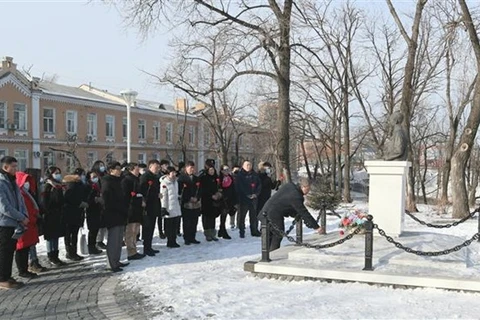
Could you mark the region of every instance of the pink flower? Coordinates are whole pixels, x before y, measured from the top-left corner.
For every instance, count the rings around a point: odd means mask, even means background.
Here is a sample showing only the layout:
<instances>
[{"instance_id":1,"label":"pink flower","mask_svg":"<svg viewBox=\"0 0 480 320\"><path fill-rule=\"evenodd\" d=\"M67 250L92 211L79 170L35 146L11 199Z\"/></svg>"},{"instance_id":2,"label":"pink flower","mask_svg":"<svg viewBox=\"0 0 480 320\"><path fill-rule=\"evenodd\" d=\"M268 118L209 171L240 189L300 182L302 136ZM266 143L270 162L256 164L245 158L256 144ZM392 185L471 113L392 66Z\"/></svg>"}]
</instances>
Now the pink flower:
<instances>
[{"instance_id":1,"label":"pink flower","mask_svg":"<svg viewBox=\"0 0 480 320\"><path fill-rule=\"evenodd\" d=\"M133 191L130 193L131 197L135 197L136 195L137 194Z\"/></svg>"},{"instance_id":2,"label":"pink flower","mask_svg":"<svg viewBox=\"0 0 480 320\"><path fill-rule=\"evenodd\" d=\"M153 180L149 180L148 183L149 186L152 186L153 184Z\"/></svg>"},{"instance_id":3,"label":"pink flower","mask_svg":"<svg viewBox=\"0 0 480 320\"><path fill-rule=\"evenodd\" d=\"M346 233L342 230L340 230L340 235L344 236L343 235Z\"/></svg>"}]
</instances>

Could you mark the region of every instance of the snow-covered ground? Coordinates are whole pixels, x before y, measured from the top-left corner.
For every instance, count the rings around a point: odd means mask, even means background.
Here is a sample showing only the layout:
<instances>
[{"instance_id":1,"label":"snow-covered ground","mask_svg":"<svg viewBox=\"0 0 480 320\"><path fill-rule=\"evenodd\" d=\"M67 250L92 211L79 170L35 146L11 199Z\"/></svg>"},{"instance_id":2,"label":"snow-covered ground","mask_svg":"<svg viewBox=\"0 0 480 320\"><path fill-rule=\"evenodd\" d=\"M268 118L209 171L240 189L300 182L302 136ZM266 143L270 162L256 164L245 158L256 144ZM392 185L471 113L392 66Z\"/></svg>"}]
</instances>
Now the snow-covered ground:
<instances>
[{"instance_id":1,"label":"snow-covered ground","mask_svg":"<svg viewBox=\"0 0 480 320\"><path fill-rule=\"evenodd\" d=\"M207 243L199 230L197 237L203 244L185 246L179 237L180 248L172 249L165 248L165 240L157 240L156 247L161 252L155 257L148 257L142 260L132 262L120 276L125 286L139 290L148 297L148 303L152 309L165 312L156 319L348 319L352 318L399 319L478 319L480 315L480 294L449 291L434 289L397 289L354 283L332 283L308 281L291 282L256 278L242 269L245 261L258 259L260 252L260 239L247 236L245 239L239 239L238 231L230 232L233 239ZM475 234L477 226L472 220L455 228L427 231L451 234L467 238ZM421 206L422 212L417 215L423 219L431 221L443 219L435 215L433 208ZM328 217L329 232L337 228L338 217ZM407 218L407 228L417 230L426 229ZM479 245L476 243L471 246L473 251L479 252ZM358 207L365 207L365 203L357 203Z\"/></svg>"}]
</instances>

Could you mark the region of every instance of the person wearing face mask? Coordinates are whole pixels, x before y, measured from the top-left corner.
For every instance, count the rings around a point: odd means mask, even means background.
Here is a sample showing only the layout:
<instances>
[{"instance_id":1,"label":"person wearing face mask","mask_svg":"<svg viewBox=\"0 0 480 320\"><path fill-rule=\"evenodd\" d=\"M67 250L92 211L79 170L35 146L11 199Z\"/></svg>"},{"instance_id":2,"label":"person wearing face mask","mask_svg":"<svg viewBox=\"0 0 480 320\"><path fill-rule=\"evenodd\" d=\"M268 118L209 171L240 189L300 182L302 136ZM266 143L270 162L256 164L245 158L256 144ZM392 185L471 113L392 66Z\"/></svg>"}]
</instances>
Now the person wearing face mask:
<instances>
[{"instance_id":1,"label":"person wearing face mask","mask_svg":"<svg viewBox=\"0 0 480 320\"><path fill-rule=\"evenodd\" d=\"M107 237L107 229L106 229L103 217L103 208L101 212L100 227L97 236L97 247L101 249L106 249L106 245L104 241ZM92 167L90 171L96 173L99 179L99 180L98 184L101 189L101 180L106 174L106 167L104 162L100 160L98 160L94 162Z\"/></svg>"},{"instance_id":2,"label":"person wearing face mask","mask_svg":"<svg viewBox=\"0 0 480 320\"><path fill-rule=\"evenodd\" d=\"M278 188L278 183L272 177L272 165L268 162L260 162L258 165L258 175L260 179L261 183L261 190L258 199L257 210L257 214L260 212L265 204L270 198L272 194L272 190Z\"/></svg>"},{"instance_id":3,"label":"person wearing face mask","mask_svg":"<svg viewBox=\"0 0 480 320\"><path fill-rule=\"evenodd\" d=\"M87 186L89 190L87 199L88 203L88 207L86 211L87 218L88 234L88 253L94 255L104 252L96 247L96 241L101 222L102 204L102 200L100 190L99 178L96 172L88 172L87 175Z\"/></svg>"},{"instance_id":4,"label":"person wearing face mask","mask_svg":"<svg viewBox=\"0 0 480 320\"><path fill-rule=\"evenodd\" d=\"M64 187L62 183L62 176L61 171L58 167L52 166L45 171L46 178L43 190L40 194L41 200L41 208L44 218L44 238L46 241L48 258L51 264L58 266L62 266L66 263L59 259L59 251L58 240L65 235L64 216Z\"/></svg>"},{"instance_id":5,"label":"person wearing face mask","mask_svg":"<svg viewBox=\"0 0 480 320\"><path fill-rule=\"evenodd\" d=\"M77 168L72 175L68 175L64 177L63 181L66 185L64 209L65 224L66 228L65 241L65 246L67 253L66 258L75 261L81 261L84 258L77 254L77 248L78 234L80 227L84 225L85 211L88 207L87 197L88 197L86 185L86 176L85 171L81 168Z\"/></svg>"},{"instance_id":6,"label":"person wearing face mask","mask_svg":"<svg viewBox=\"0 0 480 320\"><path fill-rule=\"evenodd\" d=\"M39 238L37 226L37 218L39 214L39 209L38 205L33 197L30 193L30 190L34 192L36 188L35 181L33 177L23 172L16 172L16 182L19 188L27 209L29 222L28 223L25 231L17 241L16 247L15 260L20 277L29 278L34 278L38 274L28 271L28 256L31 246L33 246L39 242Z\"/></svg>"}]
</instances>

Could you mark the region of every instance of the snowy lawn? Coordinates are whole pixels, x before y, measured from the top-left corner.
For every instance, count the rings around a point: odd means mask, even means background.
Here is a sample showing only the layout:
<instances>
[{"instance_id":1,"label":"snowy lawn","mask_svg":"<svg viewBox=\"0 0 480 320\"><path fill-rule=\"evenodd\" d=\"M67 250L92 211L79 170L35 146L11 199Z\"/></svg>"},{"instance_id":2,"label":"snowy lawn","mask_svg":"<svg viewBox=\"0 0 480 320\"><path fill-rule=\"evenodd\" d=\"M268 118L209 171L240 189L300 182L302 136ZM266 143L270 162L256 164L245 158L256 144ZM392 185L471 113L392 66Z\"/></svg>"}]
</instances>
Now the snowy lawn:
<instances>
[{"instance_id":1,"label":"snowy lawn","mask_svg":"<svg viewBox=\"0 0 480 320\"><path fill-rule=\"evenodd\" d=\"M478 319L480 315L480 294L449 291L434 289L397 289L354 283L330 283L315 281L290 282L277 280L259 279L242 270L245 261L259 259L260 251L260 238L251 238L248 233L246 239L240 239L237 231L229 232L233 239L209 243L204 240L203 234L199 231L196 238L203 242L199 245L184 246L182 238L177 240L182 247L175 249L165 248L165 240L157 240L156 247L161 252L155 257L148 257L139 261L133 261L120 276L124 285L140 291L148 297L148 304L154 310L164 312L156 319L352 319L364 318L387 319L444 319L461 318ZM427 231L451 234L469 238L476 232L477 224L472 220L453 228ZM442 219L433 213L433 209L422 205L418 217L429 221ZM407 228L411 230L427 230L407 217ZM336 230L338 217L328 217L328 231ZM475 242L471 249L478 252L479 245ZM365 203L358 203L358 207L365 207ZM283 245L287 244L285 239Z\"/></svg>"}]
</instances>

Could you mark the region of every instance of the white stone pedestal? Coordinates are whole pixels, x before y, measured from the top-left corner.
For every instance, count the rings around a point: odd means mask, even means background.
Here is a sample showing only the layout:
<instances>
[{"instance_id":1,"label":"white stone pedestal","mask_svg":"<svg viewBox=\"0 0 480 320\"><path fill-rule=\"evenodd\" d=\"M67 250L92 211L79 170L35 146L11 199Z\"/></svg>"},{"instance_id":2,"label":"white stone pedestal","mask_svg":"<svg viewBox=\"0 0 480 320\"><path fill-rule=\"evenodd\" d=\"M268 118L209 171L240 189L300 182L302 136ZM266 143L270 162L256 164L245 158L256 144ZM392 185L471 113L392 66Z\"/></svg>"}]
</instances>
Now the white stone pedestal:
<instances>
[{"instance_id":1,"label":"white stone pedestal","mask_svg":"<svg viewBox=\"0 0 480 320\"><path fill-rule=\"evenodd\" d=\"M405 214L406 184L407 172L412 163L405 161L365 161L365 167L369 174L369 214L373 215L374 219L373 221L390 236L400 236L403 230Z\"/></svg>"}]
</instances>

